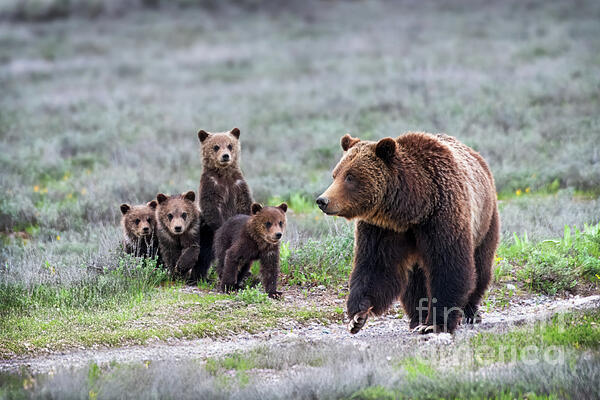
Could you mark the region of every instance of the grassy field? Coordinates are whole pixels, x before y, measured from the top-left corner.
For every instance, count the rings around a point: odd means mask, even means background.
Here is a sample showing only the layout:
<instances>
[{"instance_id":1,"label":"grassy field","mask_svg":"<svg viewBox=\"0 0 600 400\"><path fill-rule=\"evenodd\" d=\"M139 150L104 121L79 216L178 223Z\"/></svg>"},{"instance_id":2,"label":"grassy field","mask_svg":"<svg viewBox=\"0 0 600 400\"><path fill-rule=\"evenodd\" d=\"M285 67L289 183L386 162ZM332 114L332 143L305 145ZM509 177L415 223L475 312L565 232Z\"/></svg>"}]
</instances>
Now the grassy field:
<instances>
[{"instance_id":1,"label":"grassy field","mask_svg":"<svg viewBox=\"0 0 600 400\"><path fill-rule=\"evenodd\" d=\"M182 286L151 265L142 265L118 254L120 203L146 202L158 194L197 190L201 169L196 132L241 128L242 167L256 200L273 204L287 200L291 209L282 258L281 285L308 290L320 286L343 299L351 266L352 224L322 215L312 201L330 182L330 171L341 154L339 139L346 132L369 140L413 130L450 133L479 151L488 161L495 176L500 202L503 236L494 271L494 285L483 306L500 308L510 297L528 294L562 295L598 293L600 281L600 3L592 1L510 1L497 4L471 0L457 3L392 1L310 2L303 6L257 2L82 0L0 1L0 284L0 358L97 345L115 346L157 339L202 337L282 326L287 320L337 322L343 319L339 309L329 308L297 308L264 299L256 288L231 296L217 295L205 284L200 297L182 292ZM360 398L424 396L400 390L400 384L378 385L389 372L381 373L370 389L339 392L340 396ZM97 380L138 379L138 372L127 369L99 373ZM574 345L570 362L597 376L598 372ZM200 375L217 388L220 363ZM448 383L455 376L434 364L432 375ZM81 382L89 372L62 375L64 381ZM181 310L188 316L170 324L162 323ZM468 389L480 372L460 380ZM533 385L533 393L562 394ZM250 304L252 318L241 316ZM571 374L556 371L566 382Z\"/></svg>"}]
</instances>

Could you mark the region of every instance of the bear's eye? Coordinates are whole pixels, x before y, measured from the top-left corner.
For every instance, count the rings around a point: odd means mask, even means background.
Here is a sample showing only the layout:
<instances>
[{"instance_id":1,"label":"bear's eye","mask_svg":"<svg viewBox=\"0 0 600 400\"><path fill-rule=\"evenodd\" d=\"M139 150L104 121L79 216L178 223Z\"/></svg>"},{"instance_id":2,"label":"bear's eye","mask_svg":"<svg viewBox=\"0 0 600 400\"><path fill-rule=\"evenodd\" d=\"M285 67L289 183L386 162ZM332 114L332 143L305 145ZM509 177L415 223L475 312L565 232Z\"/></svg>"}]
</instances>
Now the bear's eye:
<instances>
[{"instance_id":1,"label":"bear's eye","mask_svg":"<svg viewBox=\"0 0 600 400\"><path fill-rule=\"evenodd\" d=\"M233 146L230 144L227 146L230 151L233 149Z\"/></svg>"},{"instance_id":2,"label":"bear's eye","mask_svg":"<svg viewBox=\"0 0 600 400\"><path fill-rule=\"evenodd\" d=\"M348 174L347 176L346 174L345 181L346 182L348 182L349 183L353 181L354 177L350 174Z\"/></svg>"},{"instance_id":3,"label":"bear's eye","mask_svg":"<svg viewBox=\"0 0 600 400\"><path fill-rule=\"evenodd\" d=\"M170 212L167 216L170 222L173 218L173 216Z\"/></svg>"},{"instance_id":4,"label":"bear's eye","mask_svg":"<svg viewBox=\"0 0 600 400\"><path fill-rule=\"evenodd\" d=\"M139 225L140 221L141 222L139 218L135 220L135 224L138 225Z\"/></svg>"},{"instance_id":5,"label":"bear's eye","mask_svg":"<svg viewBox=\"0 0 600 400\"><path fill-rule=\"evenodd\" d=\"M147 222L150 223L152 223L152 218L147 218Z\"/></svg>"},{"instance_id":6,"label":"bear's eye","mask_svg":"<svg viewBox=\"0 0 600 400\"><path fill-rule=\"evenodd\" d=\"M185 213L182 213L181 217L185 220L187 217L187 213L183 212Z\"/></svg>"},{"instance_id":7,"label":"bear's eye","mask_svg":"<svg viewBox=\"0 0 600 400\"><path fill-rule=\"evenodd\" d=\"M270 229L272 225L272 223L270 222L266 222L265 226L266 226L267 229Z\"/></svg>"},{"instance_id":8,"label":"bear's eye","mask_svg":"<svg viewBox=\"0 0 600 400\"><path fill-rule=\"evenodd\" d=\"M281 220L279 223L280 228L281 227L283 227L283 223Z\"/></svg>"},{"instance_id":9,"label":"bear's eye","mask_svg":"<svg viewBox=\"0 0 600 400\"><path fill-rule=\"evenodd\" d=\"M216 144L213 148L213 149L215 152L219 150L219 146L217 145Z\"/></svg>"}]
</instances>

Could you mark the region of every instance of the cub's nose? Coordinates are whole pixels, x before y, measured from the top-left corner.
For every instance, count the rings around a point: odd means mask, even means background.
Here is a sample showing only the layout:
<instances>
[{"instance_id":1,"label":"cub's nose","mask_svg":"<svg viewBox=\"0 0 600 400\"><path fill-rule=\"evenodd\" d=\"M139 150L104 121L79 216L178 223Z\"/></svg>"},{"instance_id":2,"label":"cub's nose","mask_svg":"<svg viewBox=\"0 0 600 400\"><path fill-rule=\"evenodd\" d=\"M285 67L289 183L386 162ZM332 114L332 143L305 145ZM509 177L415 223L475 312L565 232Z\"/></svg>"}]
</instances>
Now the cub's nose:
<instances>
[{"instance_id":1,"label":"cub's nose","mask_svg":"<svg viewBox=\"0 0 600 400\"><path fill-rule=\"evenodd\" d=\"M143 229L143 233L149 233L150 229L149 227L144 227Z\"/></svg>"},{"instance_id":2,"label":"cub's nose","mask_svg":"<svg viewBox=\"0 0 600 400\"><path fill-rule=\"evenodd\" d=\"M316 199L316 202L319 208L324 211L327 207L329 202L329 199L325 197L320 197Z\"/></svg>"},{"instance_id":3,"label":"cub's nose","mask_svg":"<svg viewBox=\"0 0 600 400\"><path fill-rule=\"evenodd\" d=\"M221 161L229 161L230 159L230 155L228 154L223 154L221 159L223 160Z\"/></svg>"},{"instance_id":4,"label":"cub's nose","mask_svg":"<svg viewBox=\"0 0 600 400\"><path fill-rule=\"evenodd\" d=\"M174 229L175 232L180 233L182 231L182 227L180 226L175 226Z\"/></svg>"},{"instance_id":5,"label":"cub's nose","mask_svg":"<svg viewBox=\"0 0 600 400\"><path fill-rule=\"evenodd\" d=\"M275 234L275 236L278 240L279 239L282 237L282 233L280 232L279 232Z\"/></svg>"}]
</instances>

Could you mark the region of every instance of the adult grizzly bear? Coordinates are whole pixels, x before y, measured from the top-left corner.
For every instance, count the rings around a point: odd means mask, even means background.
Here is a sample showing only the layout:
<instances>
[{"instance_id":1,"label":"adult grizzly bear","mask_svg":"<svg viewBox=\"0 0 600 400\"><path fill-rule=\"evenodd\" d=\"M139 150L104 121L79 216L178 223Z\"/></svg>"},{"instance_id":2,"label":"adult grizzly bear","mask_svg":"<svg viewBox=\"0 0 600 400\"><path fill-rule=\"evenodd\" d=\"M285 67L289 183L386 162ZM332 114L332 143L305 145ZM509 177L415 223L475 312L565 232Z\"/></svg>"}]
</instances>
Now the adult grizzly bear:
<instances>
[{"instance_id":1,"label":"adult grizzly bear","mask_svg":"<svg viewBox=\"0 0 600 400\"><path fill-rule=\"evenodd\" d=\"M499 238L499 222L494 181L488 166L478 153L450 136L424 133L408 133L397 138L384 138L377 142L365 141L346 135L340 141L345 154L333 171L333 183L317 200L318 206L327 214L356 220L354 258L347 308L350 333L357 333L364 325L370 312L376 315L385 312L398 296L410 320L410 328L421 333L445 331L453 333L463 315L466 322L475 323L479 303L490 281L493 261Z\"/></svg>"}]
</instances>

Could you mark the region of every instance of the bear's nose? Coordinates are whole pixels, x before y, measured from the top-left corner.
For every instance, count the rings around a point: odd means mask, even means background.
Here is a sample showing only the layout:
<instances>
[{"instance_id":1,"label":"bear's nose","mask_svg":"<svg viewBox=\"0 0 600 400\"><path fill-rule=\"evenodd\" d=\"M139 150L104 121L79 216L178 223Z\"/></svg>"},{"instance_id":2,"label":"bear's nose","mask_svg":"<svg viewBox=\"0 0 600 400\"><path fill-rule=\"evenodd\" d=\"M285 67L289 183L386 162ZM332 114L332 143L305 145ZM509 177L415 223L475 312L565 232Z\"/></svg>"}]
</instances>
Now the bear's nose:
<instances>
[{"instance_id":1,"label":"bear's nose","mask_svg":"<svg viewBox=\"0 0 600 400\"><path fill-rule=\"evenodd\" d=\"M182 227L180 226L175 226L174 228L175 232L179 232L178 233L182 231Z\"/></svg>"},{"instance_id":2,"label":"bear's nose","mask_svg":"<svg viewBox=\"0 0 600 400\"><path fill-rule=\"evenodd\" d=\"M282 237L282 233L280 232L279 232L275 234L275 236L278 240L279 239Z\"/></svg>"},{"instance_id":3,"label":"bear's nose","mask_svg":"<svg viewBox=\"0 0 600 400\"><path fill-rule=\"evenodd\" d=\"M150 228L148 227L144 227L143 230L144 233L148 233L150 230Z\"/></svg>"},{"instance_id":4,"label":"bear's nose","mask_svg":"<svg viewBox=\"0 0 600 400\"><path fill-rule=\"evenodd\" d=\"M228 154L223 154L222 157L222 161L229 161L230 157L230 155Z\"/></svg>"},{"instance_id":5,"label":"bear's nose","mask_svg":"<svg viewBox=\"0 0 600 400\"><path fill-rule=\"evenodd\" d=\"M316 199L316 202L319 208L324 211L326 209L329 202L328 198L324 197L320 197Z\"/></svg>"}]
</instances>

